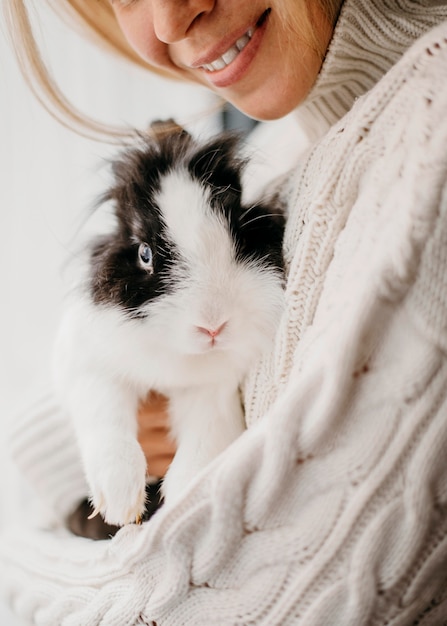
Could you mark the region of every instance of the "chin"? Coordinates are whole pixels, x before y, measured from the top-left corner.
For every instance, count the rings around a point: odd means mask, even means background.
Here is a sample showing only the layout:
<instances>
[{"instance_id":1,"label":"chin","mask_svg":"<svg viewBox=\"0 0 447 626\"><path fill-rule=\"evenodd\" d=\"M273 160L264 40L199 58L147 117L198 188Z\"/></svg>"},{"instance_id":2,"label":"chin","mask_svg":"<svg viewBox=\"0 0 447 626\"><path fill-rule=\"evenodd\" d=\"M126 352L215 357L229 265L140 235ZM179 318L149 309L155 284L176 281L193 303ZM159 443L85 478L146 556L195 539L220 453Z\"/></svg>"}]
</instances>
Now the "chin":
<instances>
[{"instance_id":1,"label":"chin","mask_svg":"<svg viewBox=\"0 0 447 626\"><path fill-rule=\"evenodd\" d=\"M240 111L252 119L262 122L273 121L286 116L302 103L310 90L309 88L304 94L284 94L283 98L272 99L268 97L249 97L245 99L234 98L234 99L229 98L228 101Z\"/></svg>"}]
</instances>

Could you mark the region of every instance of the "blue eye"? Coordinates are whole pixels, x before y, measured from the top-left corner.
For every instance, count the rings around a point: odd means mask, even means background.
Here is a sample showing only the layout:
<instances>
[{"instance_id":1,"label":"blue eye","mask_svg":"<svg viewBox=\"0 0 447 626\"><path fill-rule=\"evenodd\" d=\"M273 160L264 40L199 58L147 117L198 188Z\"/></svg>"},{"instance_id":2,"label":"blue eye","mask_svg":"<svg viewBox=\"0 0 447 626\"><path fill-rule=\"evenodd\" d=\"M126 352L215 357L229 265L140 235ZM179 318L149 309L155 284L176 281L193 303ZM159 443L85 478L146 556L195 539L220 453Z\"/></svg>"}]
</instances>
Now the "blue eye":
<instances>
[{"instance_id":1,"label":"blue eye","mask_svg":"<svg viewBox=\"0 0 447 626\"><path fill-rule=\"evenodd\" d=\"M143 242L139 246L138 254L140 263L144 268L152 273L153 271L153 256L152 251L150 247L147 243Z\"/></svg>"}]
</instances>

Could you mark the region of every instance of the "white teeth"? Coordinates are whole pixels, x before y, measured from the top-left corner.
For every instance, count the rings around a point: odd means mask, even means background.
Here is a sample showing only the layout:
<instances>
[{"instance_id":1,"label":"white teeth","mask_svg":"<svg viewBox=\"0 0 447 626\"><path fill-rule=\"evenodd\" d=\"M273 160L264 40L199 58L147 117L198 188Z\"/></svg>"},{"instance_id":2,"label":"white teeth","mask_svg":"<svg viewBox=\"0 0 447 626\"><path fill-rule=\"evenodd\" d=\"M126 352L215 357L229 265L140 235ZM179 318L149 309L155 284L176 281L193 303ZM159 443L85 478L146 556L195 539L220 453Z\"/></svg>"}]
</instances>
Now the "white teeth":
<instances>
[{"instance_id":1,"label":"white teeth","mask_svg":"<svg viewBox=\"0 0 447 626\"><path fill-rule=\"evenodd\" d=\"M228 50L223 56L222 54L222 58L226 65L230 64L238 55L240 51L239 47L234 46Z\"/></svg>"},{"instance_id":2,"label":"white teeth","mask_svg":"<svg viewBox=\"0 0 447 626\"><path fill-rule=\"evenodd\" d=\"M214 68L212 69L218 70L223 69L228 64L224 61L223 56L212 63L211 66Z\"/></svg>"},{"instance_id":3,"label":"white teeth","mask_svg":"<svg viewBox=\"0 0 447 626\"><path fill-rule=\"evenodd\" d=\"M255 29L251 28L242 37L237 40L235 44L220 57L209 64L201 66L208 71L211 72L223 69L225 67L234 61L239 54L245 47L249 42Z\"/></svg>"},{"instance_id":4,"label":"white teeth","mask_svg":"<svg viewBox=\"0 0 447 626\"><path fill-rule=\"evenodd\" d=\"M236 45L237 49L240 51L245 47L250 40L251 36L252 35L247 34L237 40Z\"/></svg>"}]
</instances>

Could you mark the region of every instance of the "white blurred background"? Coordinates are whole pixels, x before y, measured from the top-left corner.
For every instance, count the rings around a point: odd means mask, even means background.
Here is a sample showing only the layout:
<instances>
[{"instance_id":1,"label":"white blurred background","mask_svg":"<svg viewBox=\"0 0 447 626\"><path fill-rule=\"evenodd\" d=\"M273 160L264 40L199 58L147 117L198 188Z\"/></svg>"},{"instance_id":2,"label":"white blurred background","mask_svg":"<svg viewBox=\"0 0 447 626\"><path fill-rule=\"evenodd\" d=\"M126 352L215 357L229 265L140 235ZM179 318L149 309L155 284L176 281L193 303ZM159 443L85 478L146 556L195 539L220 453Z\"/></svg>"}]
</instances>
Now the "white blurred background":
<instances>
[{"instance_id":1,"label":"white blurred background","mask_svg":"<svg viewBox=\"0 0 447 626\"><path fill-rule=\"evenodd\" d=\"M27 502L29 490L8 455L7 429L15 415L31 402L48 381L51 348L66 286L65 264L77 251L80 238L101 225L96 218L85 223L85 218L96 197L104 190L107 179L106 158L116 151L115 147L81 138L54 121L33 98L19 73L6 33L5 21L0 12L0 342L0 528L29 513ZM221 130L222 114L216 109L217 99L203 89L157 78L100 50L70 30L39 3L39 15L46 51L57 81L68 96L79 108L102 121L144 128L152 119L173 117L196 134L206 135ZM252 140L262 181L284 170L292 158L302 137L288 118L278 123L258 126ZM18 622L0 602L0 626L19 626Z\"/></svg>"}]
</instances>

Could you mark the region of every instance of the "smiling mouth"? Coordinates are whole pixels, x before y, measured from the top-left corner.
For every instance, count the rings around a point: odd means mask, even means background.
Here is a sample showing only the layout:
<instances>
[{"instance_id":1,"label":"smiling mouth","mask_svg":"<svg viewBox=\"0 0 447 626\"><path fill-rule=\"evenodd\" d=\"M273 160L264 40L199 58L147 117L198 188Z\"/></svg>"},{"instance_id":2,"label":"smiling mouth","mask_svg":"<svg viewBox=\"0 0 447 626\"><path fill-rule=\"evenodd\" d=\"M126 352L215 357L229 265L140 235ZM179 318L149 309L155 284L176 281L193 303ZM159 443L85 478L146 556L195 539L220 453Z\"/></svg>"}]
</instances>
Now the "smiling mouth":
<instances>
[{"instance_id":1,"label":"smiling mouth","mask_svg":"<svg viewBox=\"0 0 447 626\"><path fill-rule=\"evenodd\" d=\"M250 27L245 34L241 37L222 55L211 62L200 66L203 69L211 73L224 69L235 60L250 41L256 30L263 25L271 11L269 7L261 16L254 27Z\"/></svg>"}]
</instances>

